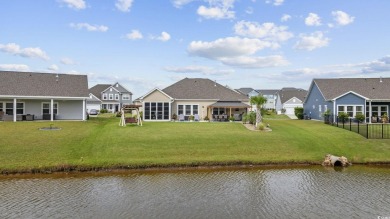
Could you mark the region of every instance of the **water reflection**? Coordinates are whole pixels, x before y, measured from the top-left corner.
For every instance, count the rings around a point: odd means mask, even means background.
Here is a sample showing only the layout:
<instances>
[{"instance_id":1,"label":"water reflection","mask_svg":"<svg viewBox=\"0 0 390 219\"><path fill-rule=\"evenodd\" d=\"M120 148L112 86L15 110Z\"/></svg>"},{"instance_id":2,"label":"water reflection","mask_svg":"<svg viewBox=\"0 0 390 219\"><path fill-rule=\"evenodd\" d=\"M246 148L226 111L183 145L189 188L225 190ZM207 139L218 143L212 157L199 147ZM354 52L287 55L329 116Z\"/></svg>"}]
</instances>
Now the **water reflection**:
<instances>
[{"instance_id":1,"label":"water reflection","mask_svg":"<svg viewBox=\"0 0 390 219\"><path fill-rule=\"evenodd\" d=\"M387 182L390 178L390 168L376 168L357 166L353 166L342 170L319 167L238 169L210 171L204 170L200 171L134 172L107 174L60 174L13 177L0 177L0 218L185 218L316 218L321 217L344 218L373 218L379 216L389 216L390 196L390 187Z\"/></svg>"}]
</instances>

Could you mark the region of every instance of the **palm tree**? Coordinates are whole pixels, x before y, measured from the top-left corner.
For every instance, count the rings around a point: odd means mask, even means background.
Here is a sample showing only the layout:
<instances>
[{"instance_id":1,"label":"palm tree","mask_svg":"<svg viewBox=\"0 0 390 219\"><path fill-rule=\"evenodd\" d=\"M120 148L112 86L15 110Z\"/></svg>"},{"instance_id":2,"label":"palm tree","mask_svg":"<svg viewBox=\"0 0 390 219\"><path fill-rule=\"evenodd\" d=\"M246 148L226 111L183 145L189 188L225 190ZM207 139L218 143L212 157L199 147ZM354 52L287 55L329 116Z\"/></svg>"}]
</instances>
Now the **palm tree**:
<instances>
[{"instance_id":1,"label":"palm tree","mask_svg":"<svg viewBox=\"0 0 390 219\"><path fill-rule=\"evenodd\" d=\"M262 121L261 111L262 105L266 103L268 99L261 95L257 95L259 96L253 96L250 98L250 102L252 105L256 105L257 110L256 111L256 120L255 127L257 128L258 126Z\"/></svg>"}]
</instances>

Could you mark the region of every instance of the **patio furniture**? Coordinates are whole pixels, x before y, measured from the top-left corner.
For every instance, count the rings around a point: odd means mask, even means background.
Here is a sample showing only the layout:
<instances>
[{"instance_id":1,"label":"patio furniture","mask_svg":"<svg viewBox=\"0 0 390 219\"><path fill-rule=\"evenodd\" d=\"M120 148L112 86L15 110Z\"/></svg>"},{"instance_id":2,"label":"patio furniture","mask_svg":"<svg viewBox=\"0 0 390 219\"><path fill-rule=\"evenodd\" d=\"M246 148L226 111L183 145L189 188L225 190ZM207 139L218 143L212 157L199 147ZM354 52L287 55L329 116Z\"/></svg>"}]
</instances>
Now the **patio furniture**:
<instances>
[{"instance_id":1,"label":"patio furniture","mask_svg":"<svg viewBox=\"0 0 390 219\"><path fill-rule=\"evenodd\" d=\"M179 117L179 121L184 121L185 119L184 115L182 114L180 114Z\"/></svg>"},{"instance_id":2,"label":"patio furniture","mask_svg":"<svg viewBox=\"0 0 390 219\"><path fill-rule=\"evenodd\" d=\"M25 120L28 121L33 121L34 119L34 115L27 114L26 116L25 114Z\"/></svg>"},{"instance_id":3,"label":"patio furniture","mask_svg":"<svg viewBox=\"0 0 390 219\"><path fill-rule=\"evenodd\" d=\"M199 116L200 115L196 114L194 116L194 121L200 121Z\"/></svg>"},{"instance_id":4,"label":"patio furniture","mask_svg":"<svg viewBox=\"0 0 390 219\"><path fill-rule=\"evenodd\" d=\"M4 119L3 118L4 112L2 111L0 111L0 121Z\"/></svg>"}]
</instances>

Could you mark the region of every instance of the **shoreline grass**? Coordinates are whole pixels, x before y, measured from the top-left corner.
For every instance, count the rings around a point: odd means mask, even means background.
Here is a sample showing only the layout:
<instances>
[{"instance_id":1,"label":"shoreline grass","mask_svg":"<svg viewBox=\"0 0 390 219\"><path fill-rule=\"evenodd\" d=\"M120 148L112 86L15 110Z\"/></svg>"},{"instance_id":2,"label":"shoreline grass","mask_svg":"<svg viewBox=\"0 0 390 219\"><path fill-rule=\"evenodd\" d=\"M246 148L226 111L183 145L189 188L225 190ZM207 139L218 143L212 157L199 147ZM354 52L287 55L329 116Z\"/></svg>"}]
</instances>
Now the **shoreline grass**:
<instances>
[{"instance_id":1,"label":"shoreline grass","mask_svg":"<svg viewBox=\"0 0 390 219\"><path fill-rule=\"evenodd\" d=\"M265 123L271 124L272 132L257 132L249 131L240 123L217 123L163 122L144 122L144 126L140 127L131 125L124 127L119 127L119 118L106 118L94 117L86 122L54 122L54 125L63 129L58 131L40 131L39 127L50 127L51 122L0 122L0 173L33 173L71 171L90 171L112 169L133 169L156 168L210 166L255 165L284 164L288 165L299 164L320 164L326 154L345 155L352 163L369 164L390 164L390 140L367 139L355 133L314 121L303 120L265 119Z\"/></svg>"}]
</instances>

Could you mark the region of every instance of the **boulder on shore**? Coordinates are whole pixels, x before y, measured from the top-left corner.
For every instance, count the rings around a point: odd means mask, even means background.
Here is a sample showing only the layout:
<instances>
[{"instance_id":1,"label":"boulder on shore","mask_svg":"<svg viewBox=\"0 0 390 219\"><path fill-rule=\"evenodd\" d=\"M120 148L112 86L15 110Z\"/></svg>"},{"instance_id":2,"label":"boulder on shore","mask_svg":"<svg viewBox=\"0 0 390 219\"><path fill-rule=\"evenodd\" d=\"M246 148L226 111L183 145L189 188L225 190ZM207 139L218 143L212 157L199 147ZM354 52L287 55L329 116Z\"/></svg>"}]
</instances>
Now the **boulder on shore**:
<instances>
[{"instance_id":1,"label":"boulder on shore","mask_svg":"<svg viewBox=\"0 0 390 219\"><path fill-rule=\"evenodd\" d=\"M348 160L346 157L342 156L340 157L329 154L327 154L323 163L321 164L324 166L340 166L344 167L347 166L352 165Z\"/></svg>"}]
</instances>

